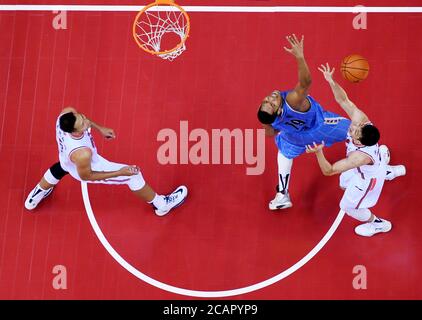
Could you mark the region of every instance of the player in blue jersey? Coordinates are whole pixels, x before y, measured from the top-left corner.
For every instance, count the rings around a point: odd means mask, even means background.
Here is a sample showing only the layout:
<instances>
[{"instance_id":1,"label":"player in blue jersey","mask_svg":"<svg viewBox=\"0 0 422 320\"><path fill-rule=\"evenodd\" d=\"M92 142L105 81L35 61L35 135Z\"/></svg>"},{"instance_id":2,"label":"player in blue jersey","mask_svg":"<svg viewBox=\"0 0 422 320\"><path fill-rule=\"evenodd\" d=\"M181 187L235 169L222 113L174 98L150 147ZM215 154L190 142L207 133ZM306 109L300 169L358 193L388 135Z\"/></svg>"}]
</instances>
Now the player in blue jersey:
<instances>
[{"instance_id":1,"label":"player in blue jersey","mask_svg":"<svg viewBox=\"0 0 422 320\"><path fill-rule=\"evenodd\" d=\"M293 159L306 151L306 146L324 141L327 147L334 143L346 140L348 129L350 125L350 120L329 111L325 111L315 99L308 95L312 80L310 72L304 57L304 37L299 41L294 34L286 37L291 47L284 47L284 49L295 57L298 65L299 81L295 88L289 91L274 91L262 101L258 111L258 119L262 123L267 135L274 136L278 149L278 161L279 181L275 198L269 204L269 209L273 210L289 208L292 204L289 194L288 189Z\"/></svg>"}]
</instances>

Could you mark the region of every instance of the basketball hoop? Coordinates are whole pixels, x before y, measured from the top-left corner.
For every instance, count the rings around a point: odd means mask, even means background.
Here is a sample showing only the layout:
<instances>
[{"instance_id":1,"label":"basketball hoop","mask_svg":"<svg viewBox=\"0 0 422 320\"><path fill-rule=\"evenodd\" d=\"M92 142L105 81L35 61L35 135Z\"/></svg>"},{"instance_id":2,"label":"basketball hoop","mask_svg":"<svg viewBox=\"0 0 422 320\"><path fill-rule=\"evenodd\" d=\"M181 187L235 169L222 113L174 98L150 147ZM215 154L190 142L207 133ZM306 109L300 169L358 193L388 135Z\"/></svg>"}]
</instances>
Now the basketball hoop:
<instances>
[{"instance_id":1,"label":"basketball hoop","mask_svg":"<svg viewBox=\"0 0 422 320\"><path fill-rule=\"evenodd\" d=\"M180 55L186 50L185 42L189 35L190 27L189 17L185 10L174 2L174 0L156 0L155 2L144 7L137 15L133 24L133 35L136 42L140 48L149 53L160 57L160 58L172 61Z\"/></svg>"}]
</instances>

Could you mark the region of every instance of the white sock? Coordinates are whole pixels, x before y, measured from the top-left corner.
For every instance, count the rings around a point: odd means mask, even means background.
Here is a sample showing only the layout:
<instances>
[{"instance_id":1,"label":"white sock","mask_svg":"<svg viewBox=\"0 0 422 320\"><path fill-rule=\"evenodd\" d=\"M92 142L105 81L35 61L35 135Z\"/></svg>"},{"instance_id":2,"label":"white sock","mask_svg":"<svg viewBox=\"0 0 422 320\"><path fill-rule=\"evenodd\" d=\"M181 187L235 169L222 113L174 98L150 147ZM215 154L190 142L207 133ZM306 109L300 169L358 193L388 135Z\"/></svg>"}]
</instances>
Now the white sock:
<instances>
[{"instance_id":1,"label":"white sock","mask_svg":"<svg viewBox=\"0 0 422 320\"><path fill-rule=\"evenodd\" d=\"M347 214L353 218L362 222L368 222L368 221L371 217L372 214L370 210L368 209L363 208L361 209L353 209L349 208L345 210ZM375 219L377 218L374 215Z\"/></svg>"},{"instance_id":2,"label":"white sock","mask_svg":"<svg viewBox=\"0 0 422 320\"><path fill-rule=\"evenodd\" d=\"M49 168L45 173L43 177L44 177L44 178L49 184L54 185L58 184L59 180L54 177L51 172Z\"/></svg>"},{"instance_id":3,"label":"white sock","mask_svg":"<svg viewBox=\"0 0 422 320\"><path fill-rule=\"evenodd\" d=\"M166 203L164 199L164 196L156 194L153 200L150 202L149 203L154 205L157 209L164 207Z\"/></svg>"},{"instance_id":4,"label":"white sock","mask_svg":"<svg viewBox=\"0 0 422 320\"><path fill-rule=\"evenodd\" d=\"M277 158L278 162L278 182L279 180L278 187L278 192L280 192L284 194L288 193L288 189L290 177L291 170L293 162L293 159L290 159L286 158L279 150Z\"/></svg>"}]
</instances>

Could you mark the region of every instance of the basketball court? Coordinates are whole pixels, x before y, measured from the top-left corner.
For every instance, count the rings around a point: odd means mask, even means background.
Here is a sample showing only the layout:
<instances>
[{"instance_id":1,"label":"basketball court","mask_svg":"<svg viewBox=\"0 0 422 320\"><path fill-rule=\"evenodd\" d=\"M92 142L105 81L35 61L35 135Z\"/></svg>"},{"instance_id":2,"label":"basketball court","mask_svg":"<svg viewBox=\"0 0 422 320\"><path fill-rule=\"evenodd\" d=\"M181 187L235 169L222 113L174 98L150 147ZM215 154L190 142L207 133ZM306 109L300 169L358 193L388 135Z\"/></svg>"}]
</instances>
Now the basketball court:
<instances>
[{"instance_id":1,"label":"basketball court","mask_svg":"<svg viewBox=\"0 0 422 320\"><path fill-rule=\"evenodd\" d=\"M420 185L422 153L419 149L419 136L422 131L419 79L422 72L422 10L419 1L403 0L399 6L416 9L405 12L370 12L367 16L367 29L353 29L356 12L337 12L339 7L352 7L359 4L369 7L391 6L390 0L361 2L322 0L316 2L296 1L294 11L287 1L215 1L179 0L190 18L190 34L186 42L186 51L170 62L140 50L132 35L135 7L148 4L135 1L21 0L18 5L34 5L26 8L7 8L8 0L0 0L0 124L0 299L189 299L203 297L244 299L422 299L422 276L421 189ZM290 186L293 208L272 213L267 204L274 197L277 180L277 149L272 137L259 140L256 112L261 99L276 89L292 89L298 80L295 59L284 51L285 35L305 35L305 56L314 78L310 93L326 109L344 115L317 67L325 61L336 67L335 77L358 106L364 110L381 131L381 143L390 146L392 164L405 164L408 175L386 183L380 199L372 212L393 222L393 231L370 238L359 237L353 231L358 222L338 211L342 193L338 186L338 176L323 177L314 155L305 154L294 161ZM135 198L124 186L82 185L68 175L33 213L24 208L24 199L47 169L58 160L54 121L64 106L73 106L97 123L115 129L117 138L109 142L93 131L99 153L111 161L139 165L147 182L161 194L166 194L182 183L190 189L185 203L165 217L156 216L151 207ZM229 163L211 161L207 164L182 163L182 121L188 124L187 133L199 128L211 138L213 129L239 129L246 147L246 129L253 133L253 152L261 141L265 146L265 171L256 175L248 175L246 159L235 163L235 149ZM367 57L370 67L369 78L359 83L352 83L342 78L339 71L342 58L355 53ZM161 164L156 153L164 143L157 138L161 130L173 130L179 138L177 164ZM57 290L52 286L54 266L65 266L67 273L67 288ZM366 269L367 289L355 289L353 285L357 265ZM67 28L58 30L53 27L54 9L67 11ZM345 144L339 143L324 151L331 162L345 156ZM68 5L91 5L77 11ZM47 5L67 5L61 8L54 8ZM196 143L189 141L188 150Z\"/></svg>"}]
</instances>

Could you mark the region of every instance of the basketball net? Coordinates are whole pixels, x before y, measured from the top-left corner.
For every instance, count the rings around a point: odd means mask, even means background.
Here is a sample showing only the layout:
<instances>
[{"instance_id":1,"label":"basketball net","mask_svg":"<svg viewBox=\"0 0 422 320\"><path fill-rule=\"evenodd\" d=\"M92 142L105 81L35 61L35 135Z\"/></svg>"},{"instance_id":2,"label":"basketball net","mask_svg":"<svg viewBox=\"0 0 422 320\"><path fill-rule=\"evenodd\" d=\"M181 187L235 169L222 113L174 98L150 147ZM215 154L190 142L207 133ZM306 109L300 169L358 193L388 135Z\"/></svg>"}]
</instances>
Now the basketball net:
<instances>
[{"instance_id":1,"label":"basketball net","mask_svg":"<svg viewBox=\"0 0 422 320\"><path fill-rule=\"evenodd\" d=\"M190 24L189 17L185 10L171 0L156 0L155 2L144 7L136 16L133 26L133 35L136 42L140 48L149 53L160 57L160 58L172 61L184 52L186 49L185 43L190 31Z\"/></svg>"}]
</instances>

